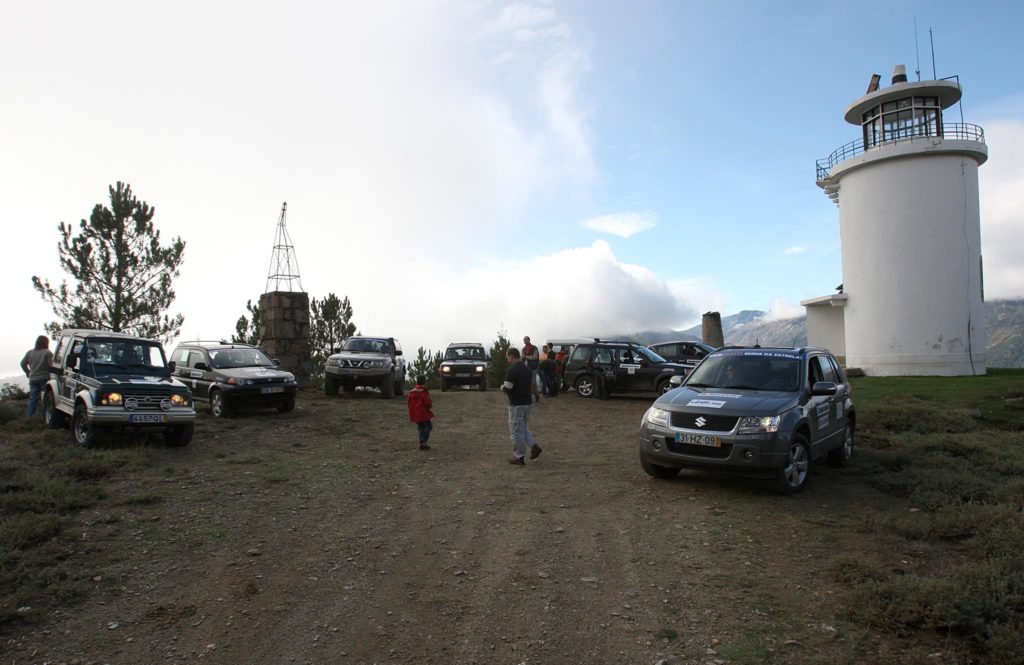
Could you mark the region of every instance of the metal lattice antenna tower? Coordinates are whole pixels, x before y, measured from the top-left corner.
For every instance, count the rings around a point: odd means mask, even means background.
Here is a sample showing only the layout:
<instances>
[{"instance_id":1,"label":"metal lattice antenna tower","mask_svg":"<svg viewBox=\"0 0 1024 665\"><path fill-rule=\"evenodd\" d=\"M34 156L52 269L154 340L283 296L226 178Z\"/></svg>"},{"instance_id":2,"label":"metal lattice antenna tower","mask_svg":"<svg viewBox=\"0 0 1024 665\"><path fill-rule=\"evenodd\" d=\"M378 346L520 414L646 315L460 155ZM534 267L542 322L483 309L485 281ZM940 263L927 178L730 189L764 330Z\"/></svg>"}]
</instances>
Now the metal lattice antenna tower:
<instances>
[{"instance_id":1,"label":"metal lattice antenna tower","mask_svg":"<svg viewBox=\"0 0 1024 665\"><path fill-rule=\"evenodd\" d=\"M283 202L281 211L277 226L274 244L265 292L278 291L303 292L299 272L299 268L293 245L286 228L286 215L287 203ZM293 288L293 284L297 285L297 289Z\"/></svg>"}]
</instances>

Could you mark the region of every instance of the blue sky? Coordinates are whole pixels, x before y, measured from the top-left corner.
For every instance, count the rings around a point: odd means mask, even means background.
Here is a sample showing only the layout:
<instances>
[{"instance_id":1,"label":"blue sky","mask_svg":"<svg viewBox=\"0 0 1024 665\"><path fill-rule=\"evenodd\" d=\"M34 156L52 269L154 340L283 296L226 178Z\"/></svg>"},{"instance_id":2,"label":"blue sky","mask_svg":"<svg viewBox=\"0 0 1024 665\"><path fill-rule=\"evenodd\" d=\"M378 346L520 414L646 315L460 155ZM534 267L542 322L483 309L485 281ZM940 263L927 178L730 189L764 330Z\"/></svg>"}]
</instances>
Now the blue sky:
<instances>
[{"instance_id":1,"label":"blue sky","mask_svg":"<svg viewBox=\"0 0 1024 665\"><path fill-rule=\"evenodd\" d=\"M456 339L490 342L501 326L515 339L691 326L703 311L772 310L774 317L797 313L800 299L830 293L841 280L837 209L814 184L814 162L859 134L841 118L846 105L863 94L873 72L887 85L895 63L915 79L914 18L916 14L922 79L932 78L928 28L934 31L937 76L961 76L964 120L985 127L991 158L980 170L987 296L1024 296L1020 202L1024 196L1024 89L1021 3L1000 2L971 7L953 3L419 2L390 3L270 2L56 2L13 5L0 26L0 81L10 101L0 108L0 190L7 207L0 260L8 318L0 335L0 376L8 375L52 314L31 288L30 275L61 280L55 249L59 221L78 222L118 179L155 207L157 228L188 242L174 311L185 314L184 338L228 336L246 302L263 292L280 202L289 201L288 223L308 293L350 295L362 332L396 335L407 348L439 348Z\"/></svg>"}]
</instances>

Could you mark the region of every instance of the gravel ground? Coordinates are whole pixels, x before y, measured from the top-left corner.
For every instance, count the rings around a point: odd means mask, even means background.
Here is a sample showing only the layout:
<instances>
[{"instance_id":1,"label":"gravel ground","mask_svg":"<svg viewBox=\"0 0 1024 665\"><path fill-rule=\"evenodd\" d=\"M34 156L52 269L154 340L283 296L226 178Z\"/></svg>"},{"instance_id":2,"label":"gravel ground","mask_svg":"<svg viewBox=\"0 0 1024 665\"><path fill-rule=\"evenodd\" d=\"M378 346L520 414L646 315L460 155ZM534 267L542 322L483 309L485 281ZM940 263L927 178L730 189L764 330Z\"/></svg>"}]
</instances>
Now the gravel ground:
<instances>
[{"instance_id":1,"label":"gravel ground","mask_svg":"<svg viewBox=\"0 0 1024 665\"><path fill-rule=\"evenodd\" d=\"M956 663L932 645L906 644L846 622L834 561L838 553L863 555L884 564L901 556L864 537L860 512L867 491L850 471L817 468L806 491L786 499L755 481L686 472L674 481L655 481L641 472L636 455L639 420L654 396L583 400L570 393L536 405L531 426L545 452L524 467L510 466L504 397L500 391L433 391L436 417L431 451L418 451L415 426L406 417L404 399L383 400L372 390L331 397L305 393L291 415L262 410L216 421L203 406L193 443L185 449L148 448L143 467L120 477L102 504L77 515L70 558L93 582L87 597L4 639L2 663L695 663Z\"/></svg>"}]
</instances>

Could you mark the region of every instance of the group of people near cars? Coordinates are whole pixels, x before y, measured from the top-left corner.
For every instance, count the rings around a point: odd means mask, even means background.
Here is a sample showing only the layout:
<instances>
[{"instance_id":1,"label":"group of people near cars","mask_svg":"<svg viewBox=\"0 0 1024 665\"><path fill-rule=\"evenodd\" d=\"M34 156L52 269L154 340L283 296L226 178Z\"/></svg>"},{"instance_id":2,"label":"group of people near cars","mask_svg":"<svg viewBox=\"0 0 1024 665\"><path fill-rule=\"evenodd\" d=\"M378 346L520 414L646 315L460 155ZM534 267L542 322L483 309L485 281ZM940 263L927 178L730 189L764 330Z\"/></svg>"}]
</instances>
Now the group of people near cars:
<instances>
[{"instance_id":1,"label":"group of people near cars","mask_svg":"<svg viewBox=\"0 0 1024 665\"><path fill-rule=\"evenodd\" d=\"M553 346L543 345L539 351L536 346L531 343L529 336L524 336L523 341L524 345L521 352L521 357L532 374L531 391L537 403L542 395L554 397L565 390L563 378L564 372L564 363L569 352L568 347L563 346L556 352Z\"/></svg>"}]
</instances>

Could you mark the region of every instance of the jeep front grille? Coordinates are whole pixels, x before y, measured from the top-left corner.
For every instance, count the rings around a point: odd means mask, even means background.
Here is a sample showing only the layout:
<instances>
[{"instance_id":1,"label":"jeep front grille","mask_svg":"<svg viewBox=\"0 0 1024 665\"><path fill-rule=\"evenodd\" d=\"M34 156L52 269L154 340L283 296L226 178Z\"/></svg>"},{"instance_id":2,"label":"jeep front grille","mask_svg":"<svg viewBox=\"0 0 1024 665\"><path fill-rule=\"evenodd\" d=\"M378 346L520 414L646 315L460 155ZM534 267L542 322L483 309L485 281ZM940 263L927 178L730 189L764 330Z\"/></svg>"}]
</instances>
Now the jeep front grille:
<instances>
[{"instance_id":1,"label":"jeep front grille","mask_svg":"<svg viewBox=\"0 0 1024 665\"><path fill-rule=\"evenodd\" d=\"M671 425L676 428L691 429L701 431L724 432L731 432L736 424L738 417L733 416L671 412ZM702 425L697 424L698 419L703 421Z\"/></svg>"},{"instance_id":2,"label":"jeep front grille","mask_svg":"<svg viewBox=\"0 0 1024 665\"><path fill-rule=\"evenodd\" d=\"M126 409L136 411L157 411L161 410L161 402L170 397L166 395L135 394L124 393L122 403Z\"/></svg>"}]
</instances>

